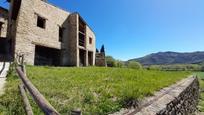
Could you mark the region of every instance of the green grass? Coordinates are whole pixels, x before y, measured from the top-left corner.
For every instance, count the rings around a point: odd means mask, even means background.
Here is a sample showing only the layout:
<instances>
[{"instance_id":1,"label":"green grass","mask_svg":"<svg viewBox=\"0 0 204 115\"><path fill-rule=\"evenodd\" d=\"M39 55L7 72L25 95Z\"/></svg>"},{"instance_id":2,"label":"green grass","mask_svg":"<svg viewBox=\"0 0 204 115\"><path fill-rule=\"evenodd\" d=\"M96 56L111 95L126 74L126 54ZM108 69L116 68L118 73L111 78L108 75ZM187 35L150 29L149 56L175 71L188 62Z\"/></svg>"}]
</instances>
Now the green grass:
<instances>
[{"instance_id":1,"label":"green grass","mask_svg":"<svg viewBox=\"0 0 204 115\"><path fill-rule=\"evenodd\" d=\"M200 83L200 87L201 91L204 91L204 72L199 72L195 74L198 75ZM199 106L198 107L199 111L204 112L204 92L201 92L200 97ZM202 79L203 79L203 80L202 81Z\"/></svg>"},{"instance_id":2,"label":"green grass","mask_svg":"<svg viewBox=\"0 0 204 115\"><path fill-rule=\"evenodd\" d=\"M1 96L0 97L0 115L22 115L20 114L24 115L24 110L22 106L23 104L21 98L20 93L18 89L18 85L20 82L19 78L13 73L15 72L11 72L8 74L6 86L5 95Z\"/></svg>"},{"instance_id":3,"label":"green grass","mask_svg":"<svg viewBox=\"0 0 204 115\"><path fill-rule=\"evenodd\" d=\"M139 100L146 96L150 96L156 91L186 77L192 73L188 72L172 72L158 71L138 70L122 68L100 68L96 67L80 68L65 68L43 67L39 67L27 66L27 72L30 79L33 83L48 100L61 114L69 114L71 110L76 109L81 109L85 115L88 114L88 115L93 114L102 115L115 112L119 110L123 107L131 106L130 102ZM9 77L7 85L6 94L2 97L0 97L0 114L2 110L5 114L11 114L13 113L22 115L23 109L21 105L20 107L21 101L19 95L17 86L19 81L15 75L12 73ZM42 114L33 101L32 100L32 105L34 109L35 114Z\"/></svg>"}]
</instances>

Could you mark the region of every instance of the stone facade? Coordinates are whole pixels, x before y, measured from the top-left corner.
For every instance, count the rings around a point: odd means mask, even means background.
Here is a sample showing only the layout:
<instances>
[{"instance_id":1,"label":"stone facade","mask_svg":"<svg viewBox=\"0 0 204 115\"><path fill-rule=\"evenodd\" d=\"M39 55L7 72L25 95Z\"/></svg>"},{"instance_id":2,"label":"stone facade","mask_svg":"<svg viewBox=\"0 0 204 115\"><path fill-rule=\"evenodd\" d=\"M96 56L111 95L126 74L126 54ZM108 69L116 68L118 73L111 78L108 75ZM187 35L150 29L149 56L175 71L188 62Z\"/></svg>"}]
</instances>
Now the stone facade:
<instances>
[{"instance_id":1,"label":"stone facade","mask_svg":"<svg viewBox=\"0 0 204 115\"><path fill-rule=\"evenodd\" d=\"M43 0L10 0L9 18L8 39L12 39L12 49L13 54L21 53L25 54L25 62L32 65L36 64L36 59L39 63L42 59L51 61L55 60L59 60L59 63L54 65L67 66L84 66L95 65L95 35L94 33L78 13L71 13L56 7L46 2L46 0L42 1ZM84 25L85 29L82 38L84 46L80 46L79 42L80 40L80 26L81 20ZM46 52L46 50L50 50L50 57L43 55L42 51ZM55 58L60 58L58 59L53 59ZM91 44L90 40L91 38Z\"/></svg>"}]
</instances>

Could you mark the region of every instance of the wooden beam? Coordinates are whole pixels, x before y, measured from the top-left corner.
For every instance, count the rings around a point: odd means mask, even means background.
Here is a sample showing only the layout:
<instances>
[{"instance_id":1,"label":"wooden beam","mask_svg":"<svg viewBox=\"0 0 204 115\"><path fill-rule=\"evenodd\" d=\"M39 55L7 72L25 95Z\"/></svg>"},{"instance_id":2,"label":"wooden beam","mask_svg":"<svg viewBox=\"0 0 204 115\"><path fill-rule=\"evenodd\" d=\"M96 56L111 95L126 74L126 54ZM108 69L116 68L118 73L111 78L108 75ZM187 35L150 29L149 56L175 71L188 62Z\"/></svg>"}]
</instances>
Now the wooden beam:
<instances>
[{"instance_id":1,"label":"wooden beam","mask_svg":"<svg viewBox=\"0 0 204 115\"><path fill-rule=\"evenodd\" d=\"M23 84L19 85L19 90L20 88L21 95L23 99L24 104L26 113L28 115L33 115L32 107L31 106L27 97Z\"/></svg>"},{"instance_id":2,"label":"wooden beam","mask_svg":"<svg viewBox=\"0 0 204 115\"><path fill-rule=\"evenodd\" d=\"M19 76L24 84L24 86L28 89L29 93L30 93L37 104L45 114L46 115L60 115L55 109L45 98L38 90L31 82L27 77L22 71L20 67L17 67L16 70Z\"/></svg>"}]
</instances>

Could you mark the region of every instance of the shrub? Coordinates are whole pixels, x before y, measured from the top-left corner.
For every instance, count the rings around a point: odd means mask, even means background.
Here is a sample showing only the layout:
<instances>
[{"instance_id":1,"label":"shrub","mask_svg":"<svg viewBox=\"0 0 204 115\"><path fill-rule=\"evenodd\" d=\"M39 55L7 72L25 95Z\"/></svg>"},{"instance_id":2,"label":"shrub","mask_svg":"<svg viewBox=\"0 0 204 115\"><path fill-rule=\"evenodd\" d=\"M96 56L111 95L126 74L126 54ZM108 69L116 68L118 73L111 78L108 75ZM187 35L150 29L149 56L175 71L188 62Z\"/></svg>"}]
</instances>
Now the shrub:
<instances>
[{"instance_id":1,"label":"shrub","mask_svg":"<svg viewBox=\"0 0 204 115\"><path fill-rule=\"evenodd\" d=\"M111 56L106 56L106 62L108 67L116 67L116 63L115 59Z\"/></svg>"},{"instance_id":2,"label":"shrub","mask_svg":"<svg viewBox=\"0 0 204 115\"><path fill-rule=\"evenodd\" d=\"M129 63L128 61L128 68L137 69L142 69L142 65L138 62L134 61L130 61Z\"/></svg>"}]
</instances>

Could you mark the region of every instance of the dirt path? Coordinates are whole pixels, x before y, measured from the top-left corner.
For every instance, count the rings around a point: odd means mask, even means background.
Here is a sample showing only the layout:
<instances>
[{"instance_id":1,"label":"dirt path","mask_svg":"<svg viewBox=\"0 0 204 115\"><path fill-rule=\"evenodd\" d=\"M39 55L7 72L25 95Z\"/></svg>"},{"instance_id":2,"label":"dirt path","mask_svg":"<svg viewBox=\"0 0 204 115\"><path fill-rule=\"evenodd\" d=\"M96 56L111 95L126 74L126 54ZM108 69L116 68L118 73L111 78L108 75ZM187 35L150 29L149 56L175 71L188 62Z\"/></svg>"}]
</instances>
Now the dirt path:
<instances>
[{"instance_id":1,"label":"dirt path","mask_svg":"<svg viewBox=\"0 0 204 115\"><path fill-rule=\"evenodd\" d=\"M10 63L8 62L0 62L0 94L1 96L4 92L4 86L6 82L6 79L7 73L9 69Z\"/></svg>"}]
</instances>

